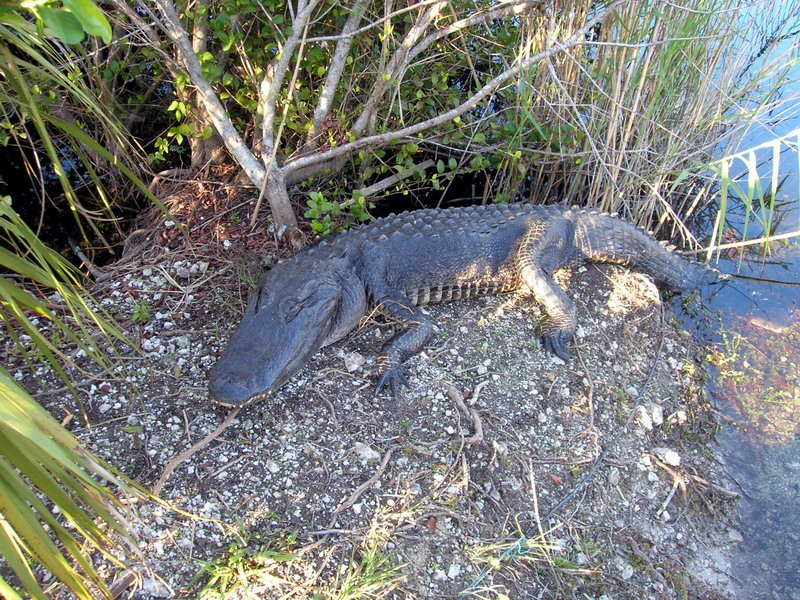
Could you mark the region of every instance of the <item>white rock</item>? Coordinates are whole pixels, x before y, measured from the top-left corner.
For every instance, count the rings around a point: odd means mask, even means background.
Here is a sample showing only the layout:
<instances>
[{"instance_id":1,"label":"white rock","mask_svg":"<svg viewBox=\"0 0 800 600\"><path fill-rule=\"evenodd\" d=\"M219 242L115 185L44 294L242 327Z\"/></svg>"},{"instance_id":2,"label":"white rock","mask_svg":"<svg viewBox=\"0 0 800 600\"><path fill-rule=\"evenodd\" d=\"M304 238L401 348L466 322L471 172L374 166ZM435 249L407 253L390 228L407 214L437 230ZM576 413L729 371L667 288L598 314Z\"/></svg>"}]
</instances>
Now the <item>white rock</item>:
<instances>
[{"instance_id":1,"label":"white rock","mask_svg":"<svg viewBox=\"0 0 800 600\"><path fill-rule=\"evenodd\" d=\"M633 566L628 563L618 556L615 561L616 566L620 573L620 578L626 581L631 579L634 574L634 570Z\"/></svg>"},{"instance_id":2,"label":"white rock","mask_svg":"<svg viewBox=\"0 0 800 600\"><path fill-rule=\"evenodd\" d=\"M366 361L365 357L360 354L356 352L353 352L348 354L344 357L344 361L346 370L351 373L356 371L363 366Z\"/></svg>"},{"instance_id":3,"label":"white rock","mask_svg":"<svg viewBox=\"0 0 800 600\"><path fill-rule=\"evenodd\" d=\"M378 452L374 450L367 445L360 442L355 442L354 448L357 454L361 460L368 463L372 462L376 462L380 460L381 456Z\"/></svg>"},{"instance_id":4,"label":"white rock","mask_svg":"<svg viewBox=\"0 0 800 600\"><path fill-rule=\"evenodd\" d=\"M653 449L653 452L657 457L668 465L673 466L679 466L681 462L681 458L679 454L675 451L667 448L658 447Z\"/></svg>"},{"instance_id":5,"label":"white rock","mask_svg":"<svg viewBox=\"0 0 800 600\"><path fill-rule=\"evenodd\" d=\"M611 467L608 474L608 481L609 485L615 486L619 484L621 478L619 470L617 467Z\"/></svg>"},{"instance_id":6,"label":"white rock","mask_svg":"<svg viewBox=\"0 0 800 600\"><path fill-rule=\"evenodd\" d=\"M651 431L653 430L653 422L650 414L646 407L640 405L637 409L637 414L636 418L638 423L646 430Z\"/></svg>"},{"instance_id":7,"label":"white rock","mask_svg":"<svg viewBox=\"0 0 800 600\"><path fill-rule=\"evenodd\" d=\"M447 575L449 579L454 579L460 575L462 568L460 564L454 563L450 565Z\"/></svg>"},{"instance_id":8,"label":"white rock","mask_svg":"<svg viewBox=\"0 0 800 600\"><path fill-rule=\"evenodd\" d=\"M654 405L652 408L652 421L653 425L657 427L662 425L664 421L664 416L662 407L658 405Z\"/></svg>"},{"instance_id":9,"label":"white rock","mask_svg":"<svg viewBox=\"0 0 800 600\"><path fill-rule=\"evenodd\" d=\"M743 542L744 540L742 533L735 529L730 528L727 532L727 536L730 541L737 544Z\"/></svg>"}]
</instances>

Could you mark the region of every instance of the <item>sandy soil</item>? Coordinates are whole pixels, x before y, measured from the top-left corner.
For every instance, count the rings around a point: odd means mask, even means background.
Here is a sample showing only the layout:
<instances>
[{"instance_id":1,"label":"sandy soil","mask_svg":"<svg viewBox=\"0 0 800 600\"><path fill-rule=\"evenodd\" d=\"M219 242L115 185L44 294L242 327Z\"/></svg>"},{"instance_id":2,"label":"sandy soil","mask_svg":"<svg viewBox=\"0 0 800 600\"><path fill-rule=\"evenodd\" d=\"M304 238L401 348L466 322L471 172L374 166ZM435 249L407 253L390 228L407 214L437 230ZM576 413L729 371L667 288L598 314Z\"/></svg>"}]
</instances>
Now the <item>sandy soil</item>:
<instances>
[{"instance_id":1,"label":"sandy soil","mask_svg":"<svg viewBox=\"0 0 800 600\"><path fill-rule=\"evenodd\" d=\"M10 367L60 420L72 415L69 426L94 451L140 483L158 488L172 508L145 501L136 506L141 547L150 567L122 593L136 597L451 598L464 594L482 598L719 598L731 595L728 555L741 536L736 529L734 493L713 458L716 418L701 388L705 352L660 309L661 295L646 277L615 267L590 267L564 280L580 310L575 360L568 364L543 352L536 339L537 308L520 294L427 307L437 333L426 351L408 361L412 384L397 401L373 394L375 357L393 324L372 321L318 355L274 397L234 413L208 402L206 377L240 316L251 283L274 247L267 227L256 236L245 234L235 210L227 210L225 224L185 217L187 229L214 231L213 244L189 252L175 226L162 220L140 234L135 247L96 289L96 297L121 320L143 352L123 348L116 369L93 376L77 375L83 408L41 367L36 381L12 354Z\"/></svg>"}]
</instances>

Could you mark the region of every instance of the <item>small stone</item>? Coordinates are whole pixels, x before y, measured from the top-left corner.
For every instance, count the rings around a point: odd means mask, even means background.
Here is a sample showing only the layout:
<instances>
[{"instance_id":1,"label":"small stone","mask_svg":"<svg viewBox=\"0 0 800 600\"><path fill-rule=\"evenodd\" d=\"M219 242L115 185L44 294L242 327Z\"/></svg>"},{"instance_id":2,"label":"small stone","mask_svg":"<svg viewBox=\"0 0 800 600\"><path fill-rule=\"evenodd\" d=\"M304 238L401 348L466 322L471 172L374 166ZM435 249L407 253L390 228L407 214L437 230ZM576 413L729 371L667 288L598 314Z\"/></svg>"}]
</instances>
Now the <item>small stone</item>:
<instances>
[{"instance_id":1,"label":"small stone","mask_svg":"<svg viewBox=\"0 0 800 600\"><path fill-rule=\"evenodd\" d=\"M271 459L268 459L265 463L266 466L269 472L274 474L279 472L280 468L280 467L277 462Z\"/></svg>"},{"instance_id":2,"label":"small stone","mask_svg":"<svg viewBox=\"0 0 800 600\"><path fill-rule=\"evenodd\" d=\"M460 575L462 568L460 564L454 563L450 565L447 575L449 579L454 579Z\"/></svg>"},{"instance_id":3,"label":"small stone","mask_svg":"<svg viewBox=\"0 0 800 600\"><path fill-rule=\"evenodd\" d=\"M540 424L546 424L548 419L546 413L544 412L539 412L537 419Z\"/></svg>"},{"instance_id":4,"label":"small stone","mask_svg":"<svg viewBox=\"0 0 800 600\"><path fill-rule=\"evenodd\" d=\"M727 536L729 541L737 544L743 542L744 540L742 533L735 529L729 528L727 531Z\"/></svg>"},{"instance_id":5,"label":"small stone","mask_svg":"<svg viewBox=\"0 0 800 600\"><path fill-rule=\"evenodd\" d=\"M361 503L354 503L352 507L353 511L355 515L361 514L363 506L363 504Z\"/></svg>"},{"instance_id":6,"label":"small stone","mask_svg":"<svg viewBox=\"0 0 800 600\"><path fill-rule=\"evenodd\" d=\"M364 356L356 352L352 352L344 357L345 368L349 373L353 373L359 369L365 364L366 360Z\"/></svg>"},{"instance_id":7,"label":"small stone","mask_svg":"<svg viewBox=\"0 0 800 600\"><path fill-rule=\"evenodd\" d=\"M609 471L608 477L608 481L609 485L615 486L619 484L621 478L619 470L617 467L612 467Z\"/></svg>"},{"instance_id":8,"label":"small stone","mask_svg":"<svg viewBox=\"0 0 800 600\"><path fill-rule=\"evenodd\" d=\"M663 408L657 404L652 407L652 421L653 425L657 427L662 425L664 421Z\"/></svg>"},{"instance_id":9,"label":"small stone","mask_svg":"<svg viewBox=\"0 0 800 600\"><path fill-rule=\"evenodd\" d=\"M658 474L654 471L649 471L647 475L647 479L651 482L655 482L659 481L659 479Z\"/></svg>"},{"instance_id":10,"label":"small stone","mask_svg":"<svg viewBox=\"0 0 800 600\"><path fill-rule=\"evenodd\" d=\"M640 405L637 409L637 421L645 430L649 431L653 431L653 422L650 414L646 407Z\"/></svg>"},{"instance_id":11,"label":"small stone","mask_svg":"<svg viewBox=\"0 0 800 600\"><path fill-rule=\"evenodd\" d=\"M633 566L629 564L621 558L617 557L615 561L617 569L619 570L621 579L625 581L630 580L633 576L635 572Z\"/></svg>"},{"instance_id":12,"label":"small stone","mask_svg":"<svg viewBox=\"0 0 800 600\"><path fill-rule=\"evenodd\" d=\"M355 442L354 448L356 452L361 460L368 463L375 462L379 461L381 457L380 453L374 450L367 445L360 442Z\"/></svg>"},{"instance_id":13,"label":"small stone","mask_svg":"<svg viewBox=\"0 0 800 600\"><path fill-rule=\"evenodd\" d=\"M98 411L102 414L104 414L109 411L112 407L113 406L109 403L104 403L98 407Z\"/></svg>"},{"instance_id":14,"label":"small stone","mask_svg":"<svg viewBox=\"0 0 800 600\"><path fill-rule=\"evenodd\" d=\"M441 569L436 569L433 575L433 579L436 581L443 581L447 579L447 574Z\"/></svg>"},{"instance_id":15,"label":"small stone","mask_svg":"<svg viewBox=\"0 0 800 600\"><path fill-rule=\"evenodd\" d=\"M681 462L681 457L676 451L666 448L659 447L653 449L653 453L661 460L665 463L670 466L679 466Z\"/></svg>"}]
</instances>

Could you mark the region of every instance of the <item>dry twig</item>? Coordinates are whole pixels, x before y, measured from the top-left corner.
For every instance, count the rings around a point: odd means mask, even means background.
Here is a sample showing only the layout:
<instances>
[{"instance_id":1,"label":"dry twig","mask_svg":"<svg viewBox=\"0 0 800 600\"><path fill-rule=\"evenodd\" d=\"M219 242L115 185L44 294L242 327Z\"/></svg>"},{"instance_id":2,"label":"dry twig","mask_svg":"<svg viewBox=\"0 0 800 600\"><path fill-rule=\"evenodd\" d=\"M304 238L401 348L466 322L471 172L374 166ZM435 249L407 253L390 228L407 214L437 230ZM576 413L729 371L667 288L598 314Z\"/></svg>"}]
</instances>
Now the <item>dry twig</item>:
<instances>
[{"instance_id":1,"label":"dry twig","mask_svg":"<svg viewBox=\"0 0 800 600\"><path fill-rule=\"evenodd\" d=\"M164 485L178 465L185 461L198 451L206 446L220 435L231 423L238 414L241 408L234 408L228 414L223 422L213 432L167 463L161 476L153 488L153 494L159 495Z\"/></svg>"}]
</instances>

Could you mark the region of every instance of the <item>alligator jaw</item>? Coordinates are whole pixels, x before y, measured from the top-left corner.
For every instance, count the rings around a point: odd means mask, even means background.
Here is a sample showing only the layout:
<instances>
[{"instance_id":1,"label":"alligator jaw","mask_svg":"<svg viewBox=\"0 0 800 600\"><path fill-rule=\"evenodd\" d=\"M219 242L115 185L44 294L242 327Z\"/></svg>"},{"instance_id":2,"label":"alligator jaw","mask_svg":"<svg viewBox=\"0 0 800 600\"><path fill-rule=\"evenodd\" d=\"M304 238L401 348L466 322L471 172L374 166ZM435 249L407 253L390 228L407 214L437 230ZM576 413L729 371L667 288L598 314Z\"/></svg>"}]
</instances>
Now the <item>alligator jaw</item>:
<instances>
[{"instance_id":1,"label":"alligator jaw","mask_svg":"<svg viewBox=\"0 0 800 600\"><path fill-rule=\"evenodd\" d=\"M265 392L253 395L243 402L237 402L229 400L221 396L217 396L212 391L211 398L216 404L231 408L243 408L259 401L265 399L271 395L272 391Z\"/></svg>"}]
</instances>

